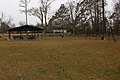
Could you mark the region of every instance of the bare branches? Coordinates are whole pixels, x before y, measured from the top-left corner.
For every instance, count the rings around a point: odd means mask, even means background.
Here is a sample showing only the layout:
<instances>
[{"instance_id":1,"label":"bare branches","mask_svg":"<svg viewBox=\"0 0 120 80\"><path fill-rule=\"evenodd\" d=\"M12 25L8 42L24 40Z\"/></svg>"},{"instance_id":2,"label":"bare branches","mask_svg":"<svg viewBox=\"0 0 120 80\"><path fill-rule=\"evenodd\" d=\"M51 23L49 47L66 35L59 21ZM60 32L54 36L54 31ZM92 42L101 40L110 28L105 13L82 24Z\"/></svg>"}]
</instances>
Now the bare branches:
<instances>
[{"instance_id":1,"label":"bare branches","mask_svg":"<svg viewBox=\"0 0 120 80\"><path fill-rule=\"evenodd\" d=\"M28 10L30 16L31 15L38 17L40 19L42 19L42 15L43 15L41 7L39 8L32 8Z\"/></svg>"},{"instance_id":2,"label":"bare branches","mask_svg":"<svg viewBox=\"0 0 120 80\"><path fill-rule=\"evenodd\" d=\"M27 14L28 10L28 7L27 9L29 2L30 4L30 0L20 0L19 3L20 1L19 7L24 8L21 10L20 11L25 13L26 17L26 26L28 23L27 16L28 12Z\"/></svg>"},{"instance_id":3,"label":"bare branches","mask_svg":"<svg viewBox=\"0 0 120 80\"><path fill-rule=\"evenodd\" d=\"M53 0L43 0L45 1L41 0L39 1L42 2L38 5L42 5L41 6L43 10L45 22L45 31L47 27L47 18L48 8L49 8L51 3L52 3Z\"/></svg>"},{"instance_id":4,"label":"bare branches","mask_svg":"<svg viewBox=\"0 0 120 80\"><path fill-rule=\"evenodd\" d=\"M5 14L2 12L1 11L0 21L0 25L2 23L5 18Z\"/></svg>"},{"instance_id":5,"label":"bare branches","mask_svg":"<svg viewBox=\"0 0 120 80\"><path fill-rule=\"evenodd\" d=\"M39 8L32 8L28 10L29 14L30 15L34 16L38 18L39 18L39 19L41 22L42 23L41 26L43 26L43 10L40 6Z\"/></svg>"},{"instance_id":6,"label":"bare branches","mask_svg":"<svg viewBox=\"0 0 120 80\"><path fill-rule=\"evenodd\" d=\"M56 1L54 0L39 0L39 4L38 2L39 6L40 7L35 8L37 7L34 7L28 10L29 14L30 15L34 16L40 19L42 27L44 26L43 23L44 22L45 22L45 27L44 28L46 31L47 23L47 18L48 10L50 9L50 5L51 5L53 1ZM44 20L45 20L46 21L44 21Z\"/></svg>"},{"instance_id":7,"label":"bare branches","mask_svg":"<svg viewBox=\"0 0 120 80\"><path fill-rule=\"evenodd\" d=\"M24 4L29 4L30 2L30 0L20 0L19 2L21 3L18 5L22 6Z\"/></svg>"}]
</instances>

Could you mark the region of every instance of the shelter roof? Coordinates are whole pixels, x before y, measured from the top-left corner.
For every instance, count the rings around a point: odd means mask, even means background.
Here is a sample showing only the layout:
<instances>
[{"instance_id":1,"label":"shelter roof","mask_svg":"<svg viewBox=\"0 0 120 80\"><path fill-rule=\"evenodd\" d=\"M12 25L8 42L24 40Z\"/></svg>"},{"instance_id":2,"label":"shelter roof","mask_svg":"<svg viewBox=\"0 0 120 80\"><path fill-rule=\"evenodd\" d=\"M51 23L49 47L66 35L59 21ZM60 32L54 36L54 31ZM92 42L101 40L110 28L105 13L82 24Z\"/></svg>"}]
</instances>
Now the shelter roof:
<instances>
[{"instance_id":1,"label":"shelter roof","mask_svg":"<svg viewBox=\"0 0 120 80\"><path fill-rule=\"evenodd\" d=\"M41 31L45 29L35 27L35 26L28 25L24 25L22 26L10 29L7 31Z\"/></svg>"}]
</instances>

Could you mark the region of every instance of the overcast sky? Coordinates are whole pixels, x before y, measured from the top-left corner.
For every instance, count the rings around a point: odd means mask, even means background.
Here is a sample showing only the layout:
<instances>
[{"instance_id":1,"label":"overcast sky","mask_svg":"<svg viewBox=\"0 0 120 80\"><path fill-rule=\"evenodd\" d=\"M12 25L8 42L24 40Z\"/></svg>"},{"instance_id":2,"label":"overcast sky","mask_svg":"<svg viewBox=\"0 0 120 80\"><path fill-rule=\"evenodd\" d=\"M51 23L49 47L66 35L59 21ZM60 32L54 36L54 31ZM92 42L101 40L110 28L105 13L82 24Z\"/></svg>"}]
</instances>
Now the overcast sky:
<instances>
[{"instance_id":1,"label":"overcast sky","mask_svg":"<svg viewBox=\"0 0 120 80\"><path fill-rule=\"evenodd\" d=\"M18 10L20 10L19 3L20 0L0 0L0 14L1 12L5 13L5 15L6 17L11 16L13 17L14 21L15 24L18 25L19 21L25 21L25 17L24 13L22 13ZM52 3L51 9L49 13L50 14L52 15L60 6L62 4L68 1L69 0L56 0L56 1ZM40 21L39 20L39 19L36 18L32 16L29 16L29 23L31 24L35 24ZM34 7L38 5L38 1L40 0L31 0L29 8L32 7ZM110 5L106 8L110 10L112 7L111 8L112 4L112 1L114 0L107 0L107 1L109 4Z\"/></svg>"}]
</instances>

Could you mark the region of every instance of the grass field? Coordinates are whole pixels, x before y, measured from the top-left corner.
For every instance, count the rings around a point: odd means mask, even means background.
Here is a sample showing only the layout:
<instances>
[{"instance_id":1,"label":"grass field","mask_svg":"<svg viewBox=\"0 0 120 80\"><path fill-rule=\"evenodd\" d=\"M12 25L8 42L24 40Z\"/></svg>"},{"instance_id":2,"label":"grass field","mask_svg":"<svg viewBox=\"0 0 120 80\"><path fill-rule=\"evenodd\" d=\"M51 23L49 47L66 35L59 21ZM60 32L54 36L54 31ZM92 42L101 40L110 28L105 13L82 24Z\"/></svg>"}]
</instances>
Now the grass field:
<instances>
[{"instance_id":1,"label":"grass field","mask_svg":"<svg viewBox=\"0 0 120 80\"><path fill-rule=\"evenodd\" d=\"M120 80L120 44L118 41L117 43L104 41L86 40L82 39L78 37L66 37L62 39L61 37L50 37L52 38L47 38L43 40L35 41L9 41L1 40L0 43L0 80Z\"/></svg>"}]
</instances>

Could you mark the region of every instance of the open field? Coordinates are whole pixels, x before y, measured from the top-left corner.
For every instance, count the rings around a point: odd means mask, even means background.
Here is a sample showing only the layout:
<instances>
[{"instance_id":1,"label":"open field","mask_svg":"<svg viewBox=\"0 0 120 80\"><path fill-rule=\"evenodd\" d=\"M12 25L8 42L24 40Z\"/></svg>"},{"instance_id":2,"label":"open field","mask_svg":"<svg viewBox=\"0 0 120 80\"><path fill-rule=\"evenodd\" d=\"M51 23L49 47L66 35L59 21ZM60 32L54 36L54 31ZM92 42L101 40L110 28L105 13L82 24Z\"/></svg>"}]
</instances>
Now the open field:
<instances>
[{"instance_id":1,"label":"open field","mask_svg":"<svg viewBox=\"0 0 120 80\"><path fill-rule=\"evenodd\" d=\"M120 80L120 42L115 43L113 42L102 41L88 40L84 40L78 37L66 37L62 39L61 37L49 37L44 40L34 41L10 41L0 40L0 80Z\"/></svg>"}]
</instances>

